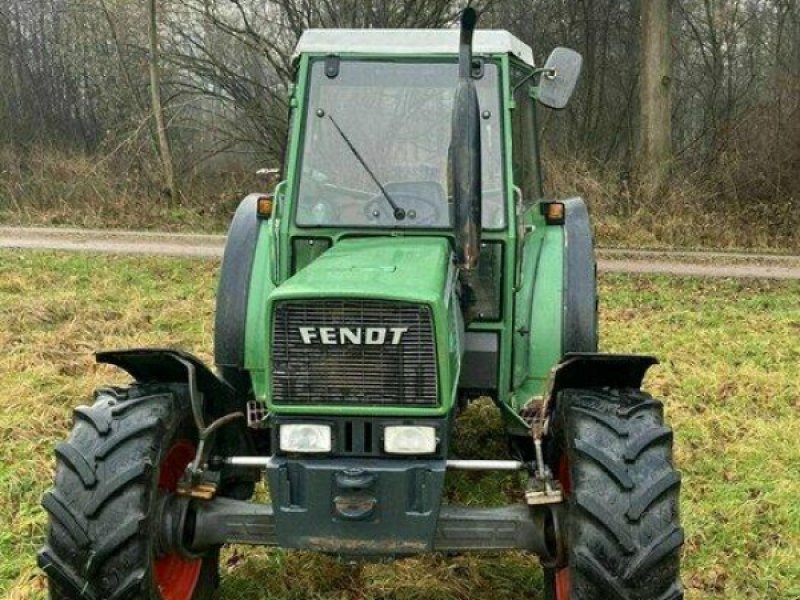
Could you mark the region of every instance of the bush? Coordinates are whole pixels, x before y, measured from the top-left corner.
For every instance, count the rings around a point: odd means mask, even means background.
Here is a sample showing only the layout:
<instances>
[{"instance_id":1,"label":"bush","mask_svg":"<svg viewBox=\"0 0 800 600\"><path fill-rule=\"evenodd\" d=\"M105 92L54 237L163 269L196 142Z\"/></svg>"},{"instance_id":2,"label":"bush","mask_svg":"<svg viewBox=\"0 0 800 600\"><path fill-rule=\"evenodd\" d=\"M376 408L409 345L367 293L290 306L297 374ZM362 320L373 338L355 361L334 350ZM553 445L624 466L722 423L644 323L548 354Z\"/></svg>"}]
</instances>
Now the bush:
<instances>
[{"instance_id":1,"label":"bush","mask_svg":"<svg viewBox=\"0 0 800 600\"><path fill-rule=\"evenodd\" d=\"M579 194L587 199L592 213L599 246L739 248L800 251L800 177L800 148L791 144L800 138L800 119L786 125L779 144L770 144L771 135L757 135L759 131L775 124L768 121L773 111L765 111L760 119L757 113L726 134L714 163L697 168L676 164L670 182L658 193L649 193L646 186L636 184L621 164L601 165L583 157L553 157L545 162L546 188L555 198ZM264 184L239 163L219 163L182 175L182 197L173 200L159 184L157 167L148 163L145 152L94 157L41 146L18 150L0 147L0 221L7 224L167 230L171 231L224 232L240 200L249 192L262 190Z\"/></svg>"},{"instance_id":2,"label":"bush","mask_svg":"<svg viewBox=\"0 0 800 600\"><path fill-rule=\"evenodd\" d=\"M198 231L224 231L239 201L248 193L259 189L259 182L251 171L240 168L225 170L216 169L198 170L181 177L181 198L174 199L159 185L156 167L140 157L130 158L123 155L93 156L51 148L37 147L23 150L0 147L0 222L19 225L68 226L92 228L118 228Z\"/></svg>"},{"instance_id":3,"label":"bush","mask_svg":"<svg viewBox=\"0 0 800 600\"><path fill-rule=\"evenodd\" d=\"M597 243L602 246L710 248L727 249L739 248L778 251L796 251L800 249L800 215L797 177L784 177L784 183L780 187L764 185L763 179L770 180L766 166L758 166L746 153L723 153L715 164L693 169L685 165L676 165L669 181L658 193L652 194L646 185L637 184L620 165L596 166L586 159L574 158L556 158L545 162L546 187L556 198L579 194L587 200L594 220ZM769 168L779 169L776 161Z\"/></svg>"}]
</instances>

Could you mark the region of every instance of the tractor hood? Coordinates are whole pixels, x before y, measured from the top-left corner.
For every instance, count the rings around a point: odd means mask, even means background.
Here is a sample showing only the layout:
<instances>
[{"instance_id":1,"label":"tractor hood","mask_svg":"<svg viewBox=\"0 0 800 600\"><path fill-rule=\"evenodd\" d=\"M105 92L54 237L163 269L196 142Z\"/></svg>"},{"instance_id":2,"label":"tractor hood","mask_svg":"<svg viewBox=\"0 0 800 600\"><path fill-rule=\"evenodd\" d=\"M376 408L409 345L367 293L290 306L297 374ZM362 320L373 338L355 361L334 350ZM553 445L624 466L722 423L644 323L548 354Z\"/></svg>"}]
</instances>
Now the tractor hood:
<instances>
[{"instance_id":1,"label":"tractor hood","mask_svg":"<svg viewBox=\"0 0 800 600\"><path fill-rule=\"evenodd\" d=\"M343 239L272 292L267 299L266 329L268 345L262 373L254 372L253 380L257 396L265 399L272 414L435 416L446 415L454 404L463 346L464 325L456 293L456 270L448 238L381 236Z\"/></svg>"},{"instance_id":2,"label":"tractor hood","mask_svg":"<svg viewBox=\"0 0 800 600\"><path fill-rule=\"evenodd\" d=\"M398 238L382 237L344 239L274 291L269 300L276 301L293 298L323 297L384 299L430 304L447 304L452 290L454 271L451 265L451 252L448 240L441 238L413 237Z\"/></svg>"}]
</instances>

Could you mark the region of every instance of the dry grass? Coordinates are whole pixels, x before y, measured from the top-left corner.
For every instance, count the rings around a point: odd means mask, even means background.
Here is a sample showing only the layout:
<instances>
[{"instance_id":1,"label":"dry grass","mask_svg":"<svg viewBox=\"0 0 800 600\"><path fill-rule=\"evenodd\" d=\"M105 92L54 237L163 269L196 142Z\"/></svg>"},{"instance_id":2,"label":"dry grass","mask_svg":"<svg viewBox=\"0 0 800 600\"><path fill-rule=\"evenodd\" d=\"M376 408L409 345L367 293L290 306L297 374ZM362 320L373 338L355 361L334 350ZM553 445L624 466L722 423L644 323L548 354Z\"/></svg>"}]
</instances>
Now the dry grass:
<instances>
[{"instance_id":1,"label":"dry grass","mask_svg":"<svg viewBox=\"0 0 800 600\"><path fill-rule=\"evenodd\" d=\"M684 576L689 599L797 599L800 595L800 477L800 379L796 373L800 357L800 282L770 283L615 276L602 279L604 350L653 352L665 360L648 379L648 387L666 399L669 415L676 429L677 458L684 477L683 515L687 533ZM120 373L93 365L92 351L99 348L157 345L181 346L209 359L216 263L185 260L103 257L0 251L0 386L0 558L0 595L17 600L43 600L45 584L35 566L35 551L42 541L45 520L38 499L51 482L52 448L70 427L72 406L88 402L94 386L127 380ZM541 575L534 559L518 552L499 556L423 557L376 564L349 564L316 554L236 548L226 551L221 599L251 600L330 599L352 600L413 599L541 598ZM465 454L502 452L497 416L486 402L473 407L459 424L459 450ZM519 493L515 478L470 475L448 481L448 498L462 503L503 502Z\"/></svg>"},{"instance_id":2,"label":"dry grass","mask_svg":"<svg viewBox=\"0 0 800 600\"><path fill-rule=\"evenodd\" d=\"M755 179L741 180L745 158L723 154L720 164L711 171L677 172L664 191L653 196L638 189L614 166L602 167L574 157L546 161L547 187L555 198L578 194L586 198L591 206L598 243L606 246L747 249L800 252L800 199ZM0 224L161 230L195 232L224 232L240 200L248 193L264 187L249 170L218 168L183 176L183 196L178 200L169 200L153 180L154 167L125 160L124 155L99 158L37 147L23 152L0 148ZM788 190L798 186L796 171L789 170L781 185ZM761 196L748 192L753 186L761 190Z\"/></svg>"},{"instance_id":3,"label":"dry grass","mask_svg":"<svg viewBox=\"0 0 800 600\"><path fill-rule=\"evenodd\" d=\"M648 190L646 185L637 186L626 173L613 165L600 167L578 157L546 161L547 183L555 198L580 194L589 202L594 222L596 238L600 245L625 247L746 249L768 251L800 251L800 198L775 191L771 194L757 196L746 189L739 189L734 175L738 168L735 164L720 163L712 169L693 171L677 167L675 173L664 189L656 193Z\"/></svg>"},{"instance_id":4,"label":"dry grass","mask_svg":"<svg viewBox=\"0 0 800 600\"><path fill-rule=\"evenodd\" d=\"M124 156L91 157L83 154L36 147L26 151L0 148L0 223L12 225L63 226L94 228L152 229L170 231L213 232L225 231L238 204L247 193L258 190L260 185L252 172L240 169L224 171L198 171L182 175L182 198L171 200L153 176L154 170L151 165L127 161Z\"/></svg>"}]
</instances>

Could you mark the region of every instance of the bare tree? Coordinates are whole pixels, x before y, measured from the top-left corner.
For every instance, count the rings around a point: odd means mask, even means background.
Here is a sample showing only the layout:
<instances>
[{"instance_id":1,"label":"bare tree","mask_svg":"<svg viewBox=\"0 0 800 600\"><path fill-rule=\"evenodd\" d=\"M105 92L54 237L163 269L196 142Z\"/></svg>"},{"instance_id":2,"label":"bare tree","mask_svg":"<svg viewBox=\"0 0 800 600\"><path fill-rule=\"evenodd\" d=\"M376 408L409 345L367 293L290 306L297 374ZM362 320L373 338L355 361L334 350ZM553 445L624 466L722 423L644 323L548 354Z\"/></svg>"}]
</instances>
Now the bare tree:
<instances>
[{"instance_id":1,"label":"bare tree","mask_svg":"<svg viewBox=\"0 0 800 600\"><path fill-rule=\"evenodd\" d=\"M671 129L671 58L672 50L670 40L671 18L671 0L645 0L641 6L640 107L639 162L638 166L640 178L657 186L663 185L670 166L672 150Z\"/></svg>"},{"instance_id":2,"label":"bare tree","mask_svg":"<svg viewBox=\"0 0 800 600\"><path fill-rule=\"evenodd\" d=\"M160 155L165 181L171 197L176 200L179 196L172 155L161 97L161 76L159 60L160 56L157 9L157 0L150 0L149 7L149 44L150 56L149 65L151 96L152 111L156 126Z\"/></svg>"},{"instance_id":3,"label":"bare tree","mask_svg":"<svg viewBox=\"0 0 800 600\"><path fill-rule=\"evenodd\" d=\"M27 158L62 152L103 164L113 157L119 174L114 185L130 185L154 197L165 188L178 198L179 188L220 180L218 173L281 163L288 130L289 99L296 66L292 56L298 37L309 27L439 28L451 26L467 0L113 0L1 0L0 19L0 158L15 161L24 175ZM638 165L643 178L662 184L672 171L678 178L690 175L708 191L712 208L736 208L743 213L779 200L781 208L770 208L786 235L797 235L800 196L800 145L800 0L472 0L482 13L481 27L507 29L532 46L538 63L558 44L573 47L585 56L585 71L570 107L559 113L543 110L540 118L546 154L590 178L602 176L609 198L628 189L628 173ZM226 203L242 190L225 195L215 186ZM635 192L629 208L637 209Z\"/></svg>"}]
</instances>

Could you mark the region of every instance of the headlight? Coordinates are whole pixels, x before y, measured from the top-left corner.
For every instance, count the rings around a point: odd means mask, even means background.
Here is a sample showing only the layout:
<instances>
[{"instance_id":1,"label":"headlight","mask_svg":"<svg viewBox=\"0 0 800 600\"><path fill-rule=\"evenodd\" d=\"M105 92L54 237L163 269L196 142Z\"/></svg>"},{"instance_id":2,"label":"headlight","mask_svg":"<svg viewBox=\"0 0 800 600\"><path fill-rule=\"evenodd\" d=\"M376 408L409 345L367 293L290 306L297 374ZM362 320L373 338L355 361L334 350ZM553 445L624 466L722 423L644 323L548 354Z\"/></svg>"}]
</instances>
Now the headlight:
<instances>
[{"instance_id":1,"label":"headlight","mask_svg":"<svg viewBox=\"0 0 800 600\"><path fill-rule=\"evenodd\" d=\"M412 455L413 454L431 454L435 452L436 448L436 428L428 426L387 426L384 430L384 449L387 453Z\"/></svg>"},{"instance_id":2,"label":"headlight","mask_svg":"<svg viewBox=\"0 0 800 600\"><path fill-rule=\"evenodd\" d=\"M285 452L308 453L323 453L330 452L332 448L332 440L331 427L327 425L301 424L287 424L280 426L280 449Z\"/></svg>"}]
</instances>

